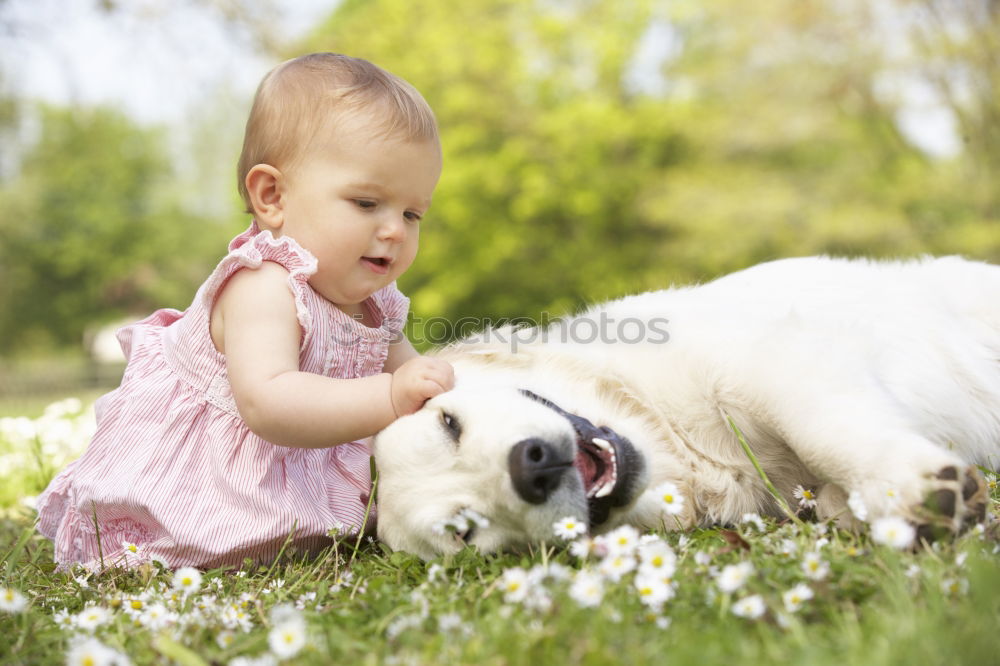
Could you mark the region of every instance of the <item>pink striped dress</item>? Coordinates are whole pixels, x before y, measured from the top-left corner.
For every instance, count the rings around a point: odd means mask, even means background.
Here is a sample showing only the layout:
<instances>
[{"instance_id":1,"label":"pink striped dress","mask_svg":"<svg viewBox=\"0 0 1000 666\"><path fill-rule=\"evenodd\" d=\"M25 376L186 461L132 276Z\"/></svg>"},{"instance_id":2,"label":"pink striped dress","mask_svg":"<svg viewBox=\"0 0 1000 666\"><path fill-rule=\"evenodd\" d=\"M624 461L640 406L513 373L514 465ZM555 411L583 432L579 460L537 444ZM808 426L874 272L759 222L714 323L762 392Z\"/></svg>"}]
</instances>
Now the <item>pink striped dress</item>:
<instances>
[{"instance_id":1,"label":"pink striped dress","mask_svg":"<svg viewBox=\"0 0 1000 666\"><path fill-rule=\"evenodd\" d=\"M232 241L227 255L204 284L185 313L165 308L117 333L128 362L120 387L97 401L97 431L86 452L53 480L38 500L38 530L54 542L56 561L62 565L136 564L155 556L171 567L194 566L205 568L240 565L246 557L262 563L273 559L294 527L294 546L311 552L329 543L328 530L355 531L362 525L370 488L369 449L357 441L323 449L300 449L275 446L252 433L239 415L230 390L224 358L214 347L209 332L210 309L226 280L239 270L256 268L270 260L287 268L302 331L300 370L333 377L357 378L380 373L391 341L401 333L409 301L391 284L364 302L380 326L371 329L341 311L310 288L306 280L316 271L316 259L289 237L277 238L252 226Z\"/></svg>"}]
</instances>

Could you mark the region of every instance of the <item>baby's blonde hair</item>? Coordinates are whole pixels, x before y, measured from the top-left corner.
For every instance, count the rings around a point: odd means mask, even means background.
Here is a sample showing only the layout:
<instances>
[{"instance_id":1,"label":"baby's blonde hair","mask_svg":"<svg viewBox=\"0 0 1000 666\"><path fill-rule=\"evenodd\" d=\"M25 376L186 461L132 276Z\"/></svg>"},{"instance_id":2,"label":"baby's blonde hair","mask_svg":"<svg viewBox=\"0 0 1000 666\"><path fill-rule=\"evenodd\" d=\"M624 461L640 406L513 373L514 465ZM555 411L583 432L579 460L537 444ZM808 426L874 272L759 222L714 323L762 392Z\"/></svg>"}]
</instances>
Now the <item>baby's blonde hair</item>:
<instances>
[{"instance_id":1,"label":"baby's blonde hair","mask_svg":"<svg viewBox=\"0 0 1000 666\"><path fill-rule=\"evenodd\" d=\"M268 164L280 169L287 168L300 158L322 128L335 127L337 122L347 117L364 117L374 132L386 135L398 135L409 140L438 140L438 130L433 112L419 92L404 80L365 60L332 53L313 53L284 62L269 72L260 83L247 121L242 151L238 163L238 188L249 214L253 210L246 184L246 175L256 164Z\"/></svg>"}]
</instances>

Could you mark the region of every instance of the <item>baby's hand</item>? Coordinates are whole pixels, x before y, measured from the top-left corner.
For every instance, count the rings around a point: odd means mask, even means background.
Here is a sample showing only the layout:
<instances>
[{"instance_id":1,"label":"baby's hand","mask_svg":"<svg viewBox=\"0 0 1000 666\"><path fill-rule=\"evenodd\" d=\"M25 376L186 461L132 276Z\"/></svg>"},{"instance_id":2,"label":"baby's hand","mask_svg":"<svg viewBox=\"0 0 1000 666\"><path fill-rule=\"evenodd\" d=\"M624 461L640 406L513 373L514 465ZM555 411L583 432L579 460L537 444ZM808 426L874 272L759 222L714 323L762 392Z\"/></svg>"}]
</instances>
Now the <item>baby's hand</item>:
<instances>
[{"instance_id":1,"label":"baby's hand","mask_svg":"<svg viewBox=\"0 0 1000 666\"><path fill-rule=\"evenodd\" d=\"M393 373L390 392L392 405L397 417L412 413L420 409L426 401L454 387L454 373L451 365L443 360L423 356L419 356L404 363Z\"/></svg>"}]
</instances>

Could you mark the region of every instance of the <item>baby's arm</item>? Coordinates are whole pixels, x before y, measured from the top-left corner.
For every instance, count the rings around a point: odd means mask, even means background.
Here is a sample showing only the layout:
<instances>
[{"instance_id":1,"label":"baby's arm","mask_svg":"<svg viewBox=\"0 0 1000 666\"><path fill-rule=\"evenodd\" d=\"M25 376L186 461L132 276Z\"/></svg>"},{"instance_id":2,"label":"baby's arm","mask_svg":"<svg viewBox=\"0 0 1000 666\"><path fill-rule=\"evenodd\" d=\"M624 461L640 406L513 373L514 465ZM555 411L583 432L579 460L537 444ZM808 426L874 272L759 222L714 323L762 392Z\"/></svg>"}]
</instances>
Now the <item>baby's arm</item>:
<instances>
[{"instance_id":1,"label":"baby's arm","mask_svg":"<svg viewBox=\"0 0 1000 666\"><path fill-rule=\"evenodd\" d=\"M300 371L298 366L301 333L286 270L274 262L265 262L259 269L238 271L226 284L215 305L217 317L213 317L213 335L226 359L229 380L237 407L251 431L269 442L284 446L308 448L326 447L372 436L397 417L393 404L393 376L387 373L359 379L335 379Z\"/></svg>"}]
</instances>

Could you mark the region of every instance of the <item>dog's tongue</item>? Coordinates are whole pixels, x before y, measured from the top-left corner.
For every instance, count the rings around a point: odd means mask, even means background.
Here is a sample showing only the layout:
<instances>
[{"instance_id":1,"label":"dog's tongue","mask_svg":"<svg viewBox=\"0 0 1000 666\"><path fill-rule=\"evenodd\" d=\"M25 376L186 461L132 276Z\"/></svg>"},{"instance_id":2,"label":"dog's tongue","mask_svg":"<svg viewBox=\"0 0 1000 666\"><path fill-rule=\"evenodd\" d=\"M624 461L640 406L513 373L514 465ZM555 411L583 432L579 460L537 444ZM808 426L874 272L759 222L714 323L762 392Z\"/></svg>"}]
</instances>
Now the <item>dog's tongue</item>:
<instances>
[{"instance_id":1,"label":"dog's tongue","mask_svg":"<svg viewBox=\"0 0 1000 666\"><path fill-rule=\"evenodd\" d=\"M574 461L574 465L579 472L585 486L585 490L589 491L592 486L595 485L600 474L598 460L587 450L582 446L578 446L578 451Z\"/></svg>"}]
</instances>

